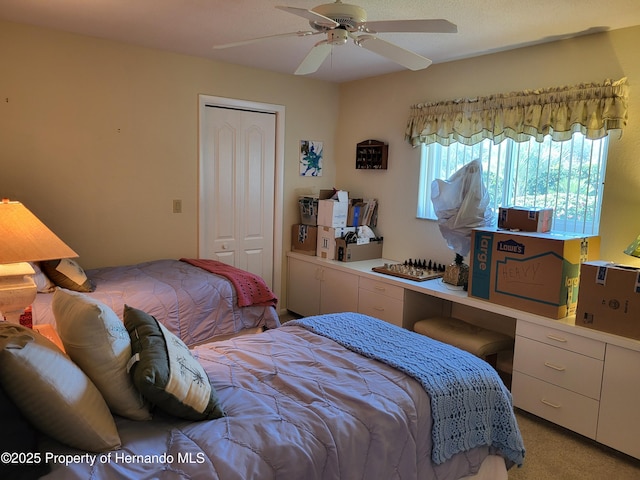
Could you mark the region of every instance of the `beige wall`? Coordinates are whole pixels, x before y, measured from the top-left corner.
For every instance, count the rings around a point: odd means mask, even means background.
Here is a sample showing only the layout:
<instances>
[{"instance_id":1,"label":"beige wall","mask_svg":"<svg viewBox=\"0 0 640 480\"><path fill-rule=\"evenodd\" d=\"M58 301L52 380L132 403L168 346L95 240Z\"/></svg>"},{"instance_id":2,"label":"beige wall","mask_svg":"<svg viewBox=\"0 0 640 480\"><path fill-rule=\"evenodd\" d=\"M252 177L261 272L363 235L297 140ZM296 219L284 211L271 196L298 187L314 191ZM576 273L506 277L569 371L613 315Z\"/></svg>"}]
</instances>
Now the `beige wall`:
<instances>
[{"instance_id":1,"label":"beige wall","mask_svg":"<svg viewBox=\"0 0 640 480\"><path fill-rule=\"evenodd\" d=\"M335 121L339 98L337 85L294 76L277 74L44 29L0 22L0 56L3 68L0 77L0 196L23 202L81 255L79 261L85 268L137 262L151 259L197 256L198 146L198 94L204 94L281 105L286 107L283 234L285 252L290 246L290 226L298 221L296 189L317 189L335 184L334 143ZM299 177L298 152L300 139L324 140L328 158L322 178ZM172 199L183 199L183 214L172 214Z\"/></svg>"},{"instance_id":2,"label":"beige wall","mask_svg":"<svg viewBox=\"0 0 640 480\"><path fill-rule=\"evenodd\" d=\"M0 163L0 196L22 201L80 254L80 262L86 268L197 254L198 94L207 94L286 106L283 251L290 247L290 226L298 221L297 195L336 185L355 194L380 198L379 232L385 237L384 256L398 260L427 257L447 264L452 257L434 222L414 219L419 154L403 140L409 105L421 102L628 77L631 92L629 124L622 138L611 143L602 226L603 258L626 263L635 262L620 252L640 230L640 218L628 212L640 210L640 88L640 62L633 48L640 43L640 27L438 65L421 72L405 72L339 85L288 75L283 75L38 28L0 22ZM372 138L390 142L388 171L355 171L355 143ZM301 138L325 141L324 175L318 179L298 176L298 149ZM183 214L172 214L172 199L183 199ZM286 305L285 288L281 288L282 306ZM282 266L282 280L286 281L285 257Z\"/></svg>"},{"instance_id":3,"label":"beige wall","mask_svg":"<svg viewBox=\"0 0 640 480\"><path fill-rule=\"evenodd\" d=\"M340 187L360 195L378 197L380 202L379 233L385 237L383 255L394 260L425 257L448 263L453 259L453 253L447 247L435 222L415 219L419 164L419 149L412 149L403 138L410 105L419 103L589 82L600 82L607 78L616 79L626 76L630 85L629 122L622 138L611 142L610 147L601 225L602 245L602 259L640 265L639 261L621 252L640 231L640 215L631 213L640 211L640 60L635 46L640 44L640 26L608 33L598 34L449 63L434 65L421 72L405 72L343 84L340 89L341 110L337 139L338 165L337 180ZM383 140L389 142L389 166L387 171L371 171L355 170L355 144L366 139Z\"/></svg>"}]
</instances>

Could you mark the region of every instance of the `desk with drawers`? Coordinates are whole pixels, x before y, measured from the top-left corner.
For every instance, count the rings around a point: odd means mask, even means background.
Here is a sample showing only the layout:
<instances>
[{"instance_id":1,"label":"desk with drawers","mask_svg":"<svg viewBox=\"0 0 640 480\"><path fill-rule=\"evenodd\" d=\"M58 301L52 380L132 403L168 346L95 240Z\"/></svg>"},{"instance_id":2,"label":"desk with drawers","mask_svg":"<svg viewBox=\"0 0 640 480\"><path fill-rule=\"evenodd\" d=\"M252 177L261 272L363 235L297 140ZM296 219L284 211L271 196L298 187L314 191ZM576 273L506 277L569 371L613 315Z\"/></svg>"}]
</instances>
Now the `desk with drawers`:
<instances>
[{"instance_id":1,"label":"desk with drawers","mask_svg":"<svg viewBox=\"0 0 640 480\"><path fill-rule=\"evenodd\" d=\"M445 315L460 318L515 337L513 364L512 390L515 406L632 456L640 459L640 411L637 406L640 401L640 341L577 326L572 317L556 320L469 297L466 292L435 279L419 282L374 272L371 268L395 261L379 259L356 262L341 262L290 252L288 256L287 309L304 316L345 311L357 311L412 330L415 321L432 316Z\"/></svg>"}]
</instances>

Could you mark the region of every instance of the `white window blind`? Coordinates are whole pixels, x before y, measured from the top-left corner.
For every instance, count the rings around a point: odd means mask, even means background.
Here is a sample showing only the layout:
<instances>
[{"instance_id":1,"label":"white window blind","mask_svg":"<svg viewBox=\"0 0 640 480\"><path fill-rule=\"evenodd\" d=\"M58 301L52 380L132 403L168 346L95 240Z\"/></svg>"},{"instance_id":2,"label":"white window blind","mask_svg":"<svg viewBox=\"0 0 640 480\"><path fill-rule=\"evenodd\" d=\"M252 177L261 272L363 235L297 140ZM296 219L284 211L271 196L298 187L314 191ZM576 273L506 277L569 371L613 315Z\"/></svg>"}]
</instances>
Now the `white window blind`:
<instances>
[{"instance_id":1,"label":"white window blind","mask_svg":"<svg viewBox=\"0 0 640 480\"><path fill-rule=\"evenodd\" d=\"M529 142L516 142L508 138L497 145L488 139L469 147L456 142L446 147L436 143L421 146L421 168L417 214L419 218L436 219L431 200L431 183L435 178L446 179L468 162L478 159L482 162L484 183L491 197L491 205L496 215L499 206L550 207L554 209L553 231L592 234L598 234L608 143L608 137L589 141L582 133L574 133L569 141L554 141L547 135L541 143L532 138Z\"/></svg>"}]
</instances>

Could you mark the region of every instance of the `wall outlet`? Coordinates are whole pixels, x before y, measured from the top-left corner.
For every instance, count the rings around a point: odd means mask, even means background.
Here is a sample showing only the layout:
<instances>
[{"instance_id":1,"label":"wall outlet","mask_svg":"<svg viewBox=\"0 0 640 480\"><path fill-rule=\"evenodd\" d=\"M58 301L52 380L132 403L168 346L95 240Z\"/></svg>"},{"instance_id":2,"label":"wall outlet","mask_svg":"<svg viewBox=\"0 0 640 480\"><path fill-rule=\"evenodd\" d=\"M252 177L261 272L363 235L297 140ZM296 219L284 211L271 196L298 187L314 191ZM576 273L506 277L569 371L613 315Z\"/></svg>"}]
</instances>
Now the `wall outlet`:
<instances>
[{"instance_id":1,"label":"wall outlet","mask_svg":"<svg viewBox=\"0 0 640 480\"><path fill-rule=\"evenodd\" d=\"M177 200L173 200L173 213L182 213L182 200L178 199Z\"/></svg>"}]
</instances>

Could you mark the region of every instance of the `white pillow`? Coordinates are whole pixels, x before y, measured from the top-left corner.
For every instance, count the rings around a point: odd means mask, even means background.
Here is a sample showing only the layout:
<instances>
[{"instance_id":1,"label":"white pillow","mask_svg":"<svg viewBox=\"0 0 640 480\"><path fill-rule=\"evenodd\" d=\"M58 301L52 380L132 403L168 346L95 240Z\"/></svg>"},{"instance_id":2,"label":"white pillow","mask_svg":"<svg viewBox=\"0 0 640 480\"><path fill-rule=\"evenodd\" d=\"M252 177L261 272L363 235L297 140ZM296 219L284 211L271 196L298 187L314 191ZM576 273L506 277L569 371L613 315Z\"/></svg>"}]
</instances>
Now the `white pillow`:
<instances>
[{"instance_id":1,"label":"white pillow","mask_svg":"<svg viewBox=\"0 0 640 480\"><path fill-rule=\"evenodd\" d=\"M59 335L67 353L71 358L93 381L102 394L107 404L114 413L135 420L147 420L151 418L148 405L134 385L126 369L127 363L131 357L131 346L129 334L123 323L113 310L100 302L81 293L58 288L53 296L52 307Z\"/></svg>"},{"instance_id":2,"label":"white pillow","mask_svg":"<svg viewBox=\"0 0 640 480\"><path fill-rule=\"evenodd\" d=\"M76 364L50 341L35 331L17 324L0 322L0 381L6 392L28 420L39 430L60 442L85 451L100 452L119 448L121 444L119 435L110 411L98 389Z\"/></svg>"}]
</instances>

